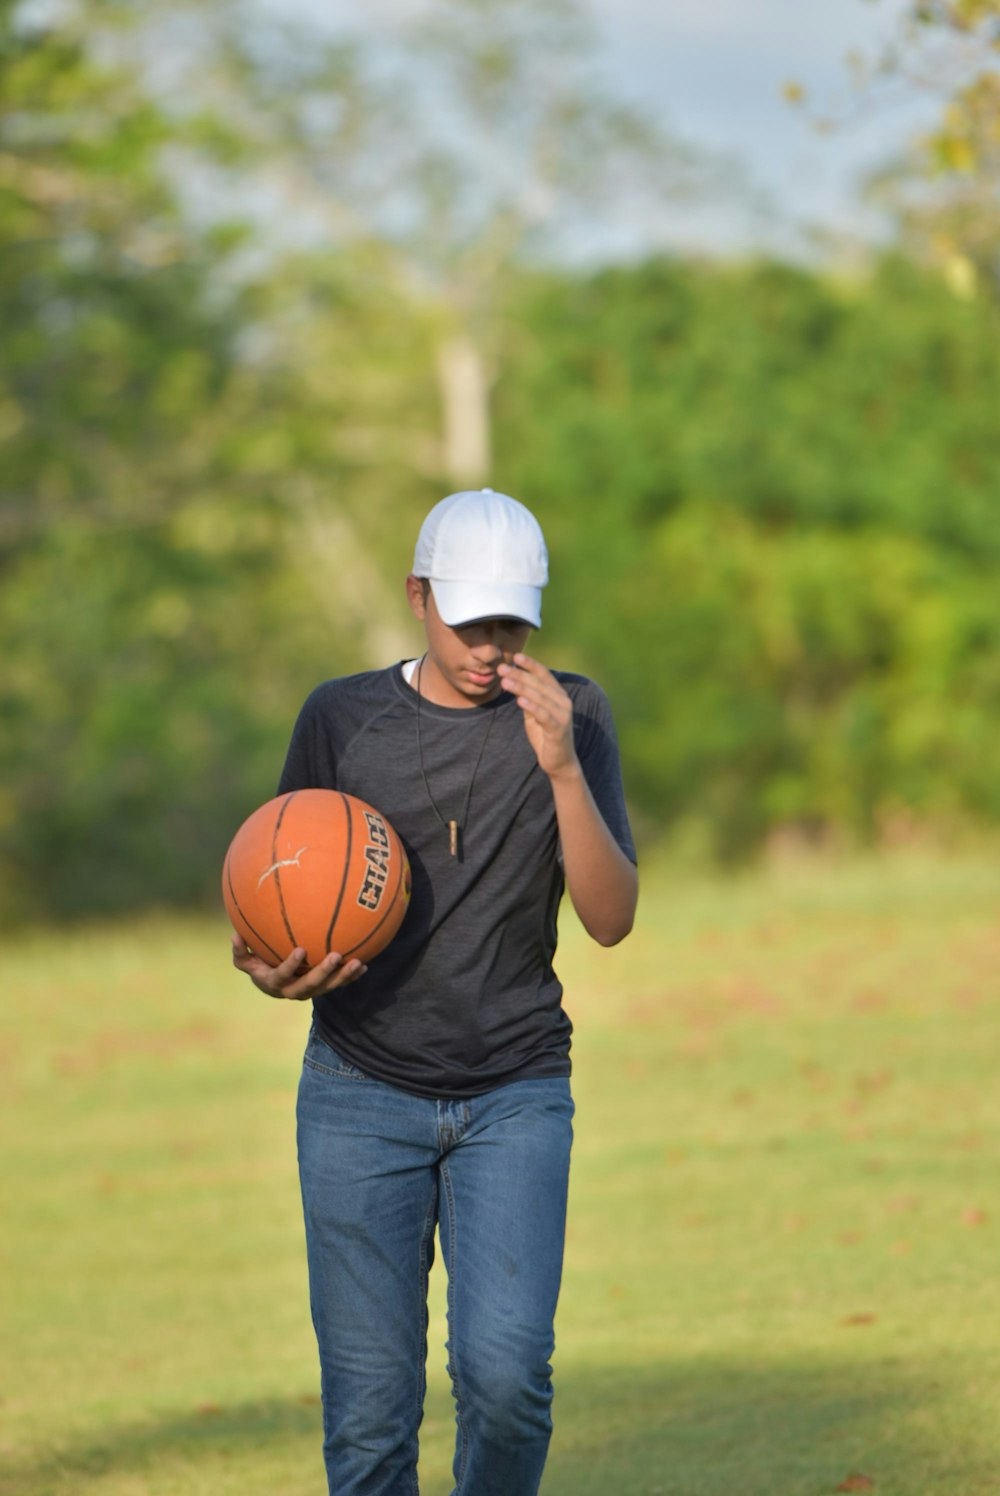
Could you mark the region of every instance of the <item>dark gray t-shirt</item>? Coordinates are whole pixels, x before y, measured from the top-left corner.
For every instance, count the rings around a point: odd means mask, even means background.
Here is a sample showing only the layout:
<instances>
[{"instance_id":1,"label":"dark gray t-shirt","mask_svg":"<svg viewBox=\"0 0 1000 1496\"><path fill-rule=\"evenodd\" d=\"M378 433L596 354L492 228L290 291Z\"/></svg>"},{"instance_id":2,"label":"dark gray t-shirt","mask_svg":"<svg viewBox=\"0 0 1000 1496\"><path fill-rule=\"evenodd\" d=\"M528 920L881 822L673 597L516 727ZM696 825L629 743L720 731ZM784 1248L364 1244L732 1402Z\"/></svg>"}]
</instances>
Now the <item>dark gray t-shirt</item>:
<instances>
[{"instance_id":1,"label":"dark gray t-shirt","mask_svg":"<svg viewBox=\"0 0 1000 1496\"><path fill-rule=\"evenodd\" d=\"M308 697L296 724L277 793L306 788L338 789L369 802L387 817L405 844L413 875L412 902L398 934L355 984L314 1001L318 1032L351 1063L375 1077L418 1095L451 1098L471 1096L515 1080L568 1075L571 1024L561 1005L562 988L553 969L559 904L564 887L552 790L525 735L521 708L509 693L473 709L451 709L420 700L420 738L426 787L418 754L416 694L398 666L325 682ZM636 860L624 799L616 736L608 702L600 688L583 676L554 672L573 700L575 745L592 794L619 847ZM450 856L448 835L428 797L428 788L443 818L462 820L474 766L482 749L464 824L460 859Z\"/></svg>"}]
</instances>

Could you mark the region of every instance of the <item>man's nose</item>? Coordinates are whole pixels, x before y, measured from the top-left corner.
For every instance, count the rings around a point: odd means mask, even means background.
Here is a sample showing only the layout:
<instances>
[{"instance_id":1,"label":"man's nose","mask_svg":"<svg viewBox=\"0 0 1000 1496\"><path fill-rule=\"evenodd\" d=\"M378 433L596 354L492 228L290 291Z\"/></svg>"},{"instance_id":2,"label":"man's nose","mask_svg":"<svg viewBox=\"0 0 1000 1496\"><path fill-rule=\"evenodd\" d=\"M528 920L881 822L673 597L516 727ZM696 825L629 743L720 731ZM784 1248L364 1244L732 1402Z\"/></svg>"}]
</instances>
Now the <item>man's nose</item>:
<instances>
[{"instance_id":1,"label":"man's nose","mask_svg":"<svg viewBox=\"0 0 1000 1496\"><path fill-rule=\"evenodd\" d=\"M477 630L477 635L472 648L477 652L483 649L488 657L500 652L497 640L498 625L491 620L480 624Z\"/></svg>"}]
</instances>

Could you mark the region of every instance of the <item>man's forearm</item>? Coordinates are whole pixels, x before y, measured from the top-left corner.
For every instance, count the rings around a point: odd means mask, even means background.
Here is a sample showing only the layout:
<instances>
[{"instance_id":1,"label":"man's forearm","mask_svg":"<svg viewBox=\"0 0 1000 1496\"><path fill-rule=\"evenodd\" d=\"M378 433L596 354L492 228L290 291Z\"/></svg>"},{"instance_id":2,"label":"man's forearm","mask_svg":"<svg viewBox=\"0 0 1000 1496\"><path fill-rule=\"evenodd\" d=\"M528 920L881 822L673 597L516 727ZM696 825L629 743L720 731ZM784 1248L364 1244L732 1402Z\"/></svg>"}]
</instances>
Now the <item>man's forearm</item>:
<instances>
[{"instance_id":1,"label":"man's forearm","mask_svg":"<svg viewBox=\"0 0 1000 1496\"><path fill-rule=\"evenodd\" d=\"M638 890L637 870L615 841L594 800L579 763L550 776L558 823L567 888L576 911L587 932L603 946L615 945L628 934L634 921Z\"/></svg>"}]
</instances>

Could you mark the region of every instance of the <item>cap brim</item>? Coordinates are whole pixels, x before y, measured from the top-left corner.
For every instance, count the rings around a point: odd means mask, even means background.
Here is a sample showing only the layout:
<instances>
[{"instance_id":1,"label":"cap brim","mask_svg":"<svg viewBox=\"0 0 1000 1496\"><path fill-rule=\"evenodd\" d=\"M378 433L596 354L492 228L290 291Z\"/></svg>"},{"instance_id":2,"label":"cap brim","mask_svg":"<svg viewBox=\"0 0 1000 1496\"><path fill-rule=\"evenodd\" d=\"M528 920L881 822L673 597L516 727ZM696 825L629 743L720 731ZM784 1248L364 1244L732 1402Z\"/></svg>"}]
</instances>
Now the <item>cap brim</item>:
<instances>
[{"instance_id":1,"label":"cap brim","mask_svg":"<svg viewBox=\"0 0 1000 1496\"><path fill-rule=\"evenodd\" d=\"M528 585L518 585L510 583L469 583L431 579L431 585L439 615L448 626L454 627L489 618L510 618L517 619L536 629L541 627L541 588Z\"/></svg>"}]
</instances>

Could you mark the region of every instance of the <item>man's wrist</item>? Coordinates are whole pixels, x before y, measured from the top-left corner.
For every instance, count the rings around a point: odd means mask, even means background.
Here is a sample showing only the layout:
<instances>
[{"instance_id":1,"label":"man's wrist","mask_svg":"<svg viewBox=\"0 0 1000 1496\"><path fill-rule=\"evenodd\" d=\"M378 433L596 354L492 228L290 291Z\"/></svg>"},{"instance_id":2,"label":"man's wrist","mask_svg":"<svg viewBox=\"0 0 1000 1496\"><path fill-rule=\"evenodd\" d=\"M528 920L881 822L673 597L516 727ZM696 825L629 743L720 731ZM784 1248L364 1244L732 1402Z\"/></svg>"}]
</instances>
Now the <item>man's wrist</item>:
<instances>
[{"instance_id":1,"label":"man's wrist","mask_svg":"<svg viewBox=\"0 0 1000 1496\"><path fill-rule=\"evenodd\" d=\"M558 785L570 785L584 782L582 767L578 758L574 755L573 759L555 769L549 771L549 778L554 787Z\"/></svg>"}]
</instances>

